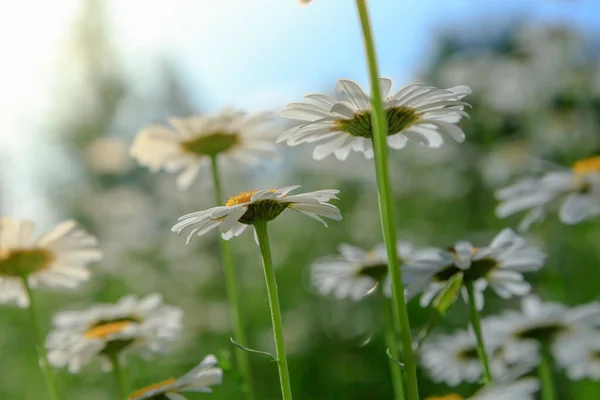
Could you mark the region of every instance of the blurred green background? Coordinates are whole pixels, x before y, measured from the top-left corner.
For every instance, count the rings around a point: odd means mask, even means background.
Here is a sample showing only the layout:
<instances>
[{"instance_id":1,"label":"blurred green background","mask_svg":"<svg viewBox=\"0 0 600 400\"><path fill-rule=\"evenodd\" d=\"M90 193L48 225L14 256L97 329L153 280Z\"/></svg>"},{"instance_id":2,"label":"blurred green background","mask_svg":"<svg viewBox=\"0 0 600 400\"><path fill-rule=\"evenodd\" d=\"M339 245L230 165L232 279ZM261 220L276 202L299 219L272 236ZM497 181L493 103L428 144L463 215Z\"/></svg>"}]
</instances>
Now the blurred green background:
<instances>
[{"instance_id":1,"label":"blurred green background","mask_svg":"<svg viewBox=\"0 0 600 400\"><path fill-rule=\"evenodd\" d=\"M351 1L316 1L305 9L290 1L222 2L151 2L82 0L53 3L31 2L4 15L3 43L14 57L0 71L5 94L1 95L0 208L4 216L34 219L44 228L59 219L73 217L99 238L105 256L90 282L71 292L38 291L48 329L54 311L83 308L96 301L114 301L126 294L163 293L166 302L185 308L185 332L169 356L158 356L148 363L132 356L126 366L132 389L184 373L210 352L226 360L230 357L228 313L216 235L207 235L187 245L169 230L179 215L212 206L212 187L207 173L187 192L176 191L172 175L150 173L130 160L126 152L137 130L148 123L163 122L170 116L214 111L223 105L276 110L310 92L331 90L337 78L351 78L366 84L362 47ZM448 140L444 148L432 150L413 145L391 155L399 237L421 245L446 246L461 238L484 244L504 226L516 226L519 217L499 221L494 215L494 191L530 170L533 158L569 165L576 159L599 154L600 138L600 9L594 1L458 2L448 5L432 0L404 7L393 1L371 1L383 75L394 77L398 86L418 80L444 87L467 83L473 90L471 120L461 122L468 139L462 146ZM264 170L227 173L224 184L227 196L244 190L300 184L307 190L340 188L339 206L345 219L325 229L315 221L287 212L270 225L294 390L297 399L389 399L392 395L376 299L354 302L321 298L309 287L309 266L316 258L335 253L342 241L368 249L381 241L373 167L357 153L344 163L331 159L316 163L310 157L312 147L282 148L282 168L268 164ZM528 276L539 296L572 305L599 299L600 224L594 220L569 228L550 218L527 234L549 252L548 264L542 271ZM3 305L0 312L0 399L44 400L46 394L37 364L26 311ZM251 348L273 349L267 301L259 255L250 234L233 240ZM115 398L112 378L92 363L79 374L59 373L67 399L105 400ZM260 400L280 398L276 367L267 359L251 357ZM600 385L592 382L569 382L558 372L559 399L596 400L600 397ZM459 301L436 331L442 332L467 327L467 310ZM224 382L210 398L236 399L236 375L228 371ZM518 305L518 300L504 301L487 292L485 315ZM424 396L451 392L421 373L421 391ZM424 324L428 314L414 302L409 307L415 331ZM20 22L36 32L20 39L13 29ZM457 392L469 395L474 387L463 386Z\"/></svg>"}]
</instances>

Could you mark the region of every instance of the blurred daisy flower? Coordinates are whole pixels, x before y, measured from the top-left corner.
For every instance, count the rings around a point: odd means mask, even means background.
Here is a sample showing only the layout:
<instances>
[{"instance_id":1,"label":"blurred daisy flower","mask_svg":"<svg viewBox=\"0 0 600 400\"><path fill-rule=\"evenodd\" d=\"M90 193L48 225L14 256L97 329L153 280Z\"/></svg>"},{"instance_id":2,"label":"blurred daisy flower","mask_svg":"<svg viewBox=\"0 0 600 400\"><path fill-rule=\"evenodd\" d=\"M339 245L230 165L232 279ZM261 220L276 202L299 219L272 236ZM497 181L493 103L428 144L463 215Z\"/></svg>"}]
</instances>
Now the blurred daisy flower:
<instances>
[{"instance_id":1,"label":"blurred daisy flower","mask_svg":"<svg viewBox=\"0 0 600 400\"><path fill-rule=\"evenodd\" d=\"M340 212L334 205L327 203L332 199L337 199L338 190L330 189L287 196L291 191L301 186L290 186L279 189L251 191L241 193L229 199L225 206L220 206L182 216L177 224L173 226L172 231L180 234L186 231L188 243L194 235L200 236L218 227L224 240L228 240L242 234L248 226L252 225L257 221L271 221L288 208L294 210L317 220L328 226L321 217L337 220L343 219Z\"/></svg>"},{"instance_id":2,"label":"blurred daisy flower","mask_svg":"<svg viewBox=\"0 0 600 400\"><path fill-rule=\"evenodd\" d=\"M445 396L429 397L425 400L535 400L535 394L538 392L540 385L538 380L534 378L525 378L518 381L509 383L493 384L482 389L475 394L467 399L457 394L450 394Z\"/></svg>"},{"instance_id":3,"label":"blurred daisy flower","mask_svg":"<svg viewBox=\"0 0 600 400\"><path fill-rule=\"evenodd\" d=\"M457 242L454 247L447 251L442 249L434 248L419 250L412 253L409 262L402 266L406 283L407 298L411 298L423 292L420 300L421 306L426 307L452 277L459 273L463 273L463 281L473 283L475 291L475 301L477 309L481 310L484 303L483 291L489 286L502 298L525 295L530 292L531 288L530 284L524 280L522 273L536 271L543 266L546 255L539 248L528 245L524 239L508 228L501 231L491 242L488 246L479 248L473 246L470 242L464 241ZM463 286L463 298L469 298Z\"/></svg>"},{"instance_id":4,"label":"blurred daisy flower","mask_svg":"<svg viewBox=\"0 0 600 400\"><path fill-rule=\"evenodd\" d=\"M560 345L555 347L555 355L557 363L566 370L567 376L573 380L590 379L596 381L600 381L600 334L596 331L572 336L562 341Z\"/></svg>"},{"instance_id":5,"label":"blurred daisy flower","mask_svg":"<svg viewBox=\"0 0 600 400\"><path fill-rule=\"evenodd\" d=\"M388 261L386 249L384 244L379 244L373 250L368 251L346 244L340 244L339 249L340 256L323 258L314 262L311 269L311 281L321 295L328 295L332 294L339 299L350 298L354 300L359 300L371 293L380 283L384 283L387 295L391 289L388 274ZM409 256L413 249L411 244L404 242L398 242L397 247L398 253L401 259Z\"/></svg>"},{"instance_id":6,"label":"blurred daisy flower","mask_svg":"<svg viewBox=\"0 0 600 400\"><path fill-rule=\"evenodd\" d=\"M49 363L57 367L68 366L69 371L73 373L79 372L82 366L88 363L96 356L102 356L104 369L109 369L106 357L120 354L124 351L135 350L143 356L148 356L152 353L165 351L167 345L178 337L181 331L183 313L181 308L164 304L159 294L152 294L139 299L132 295L125 296L115 304L97 304L85 310L60 312L53 319L54 330L49 333L46 342Z\"/></svg>"},{"instance_id":7,"label":"blurred daisy flower","mask_svg":"<svg viewBox=\"0 0 600 400\"><path fill-rule=\"evenodd\" d=\"M201 169L211 165L211 159L215 157L224 163L236 162L250 166L258 166L265 158L276 156L272 136L275 131L270 113L248 115L242 111L226 110L214 115L196 116L185 118L173 118L169 120L171 127L160 125L152 125L141 130L138 134L130 150L130 154L142 165L154 172L161 170L178 174L177 185L180 189L186 189L191 186Z\"/></svg>"},{"instance_id":8,"label":"blurred daisy flower","mask_svg":"<svg viewBox=\"0 0 600 400\"><path fill-rule=\"evenodd\" d=\"M212 393L211 386L221 384L222 380L222 369L217 367L218 362L214 355L208 355L203 359L201 363L185 375L177 380L173 378L140 389L136 391L129 396L128 400L186 400L186 397L179 393L183 392L195 392Z\"/></svg>"},{"instance_id":9,"label":"blurred daisy flower","mask_svg":"<svg viewBox=\"0 0 600 400\"><path fill-rule=\"evenodd\" d=\"M0 303L14 302L21 307L29 307L29 298L23 283L25 279L31 287L35 287L41 284L51 287L60 288L72 288L89 278L90 272L86 269L89 263L100 260L103 255L98 248L96 238L77 228L76 221L66 221L59 224L51 230L38 238L34 239L34 223L30 221L19 221L3 217L0 221Z\"/></svg>"},{"instance_id":10,"label":"blurred daisy flower","mask_svg":"<svg viewBox=\"0 0 600 400\"><path fill-rule=\"evenodd\" d=\"M320 161L333 153L338 160L346 160L351 151L362 152L368 159L373 157L371 116L372 108L369 97L358 84L350 80L340 79L336 86L337 97L324 94L309 94L304 97L313 103L292 103L279 113L281 117L305 122L285 132L278 138L277 142L285 142L291 147L302 143L325 142L314 149L313 158ZM456 125L462 117L469 117L463 108L469 104L460 100L472 91L466 86L458 86L447 89L439 89L432 86L418 85L408 85L391 95L392 81L387 78L380 78L379 82L387 117L389 133L387 140L388 146L395 149L403 149L410 138L428 147L436 148L444 144L440 131L449 135L458 142L464 141L466 134Z\"/></svg>"},{"instance_id":11,"label":"blurred daisy flower","mask_svg":"<svg viewBox=\"0 0 600 400\"><path fill-rule=\"evenodd\" d=\"M566 224L576 224L588 218L600 214L600 156L584 159L575 162L570 169L562 169L545 173L542 177L529 177L496 192L496 198L501 202L496 209L496 216L503 218L522 211L529 210L519 225L519 230L527 230L533 222L543 219L549 207L558 206L559 210L559 220Z\"/></svg>"}]
</instances>

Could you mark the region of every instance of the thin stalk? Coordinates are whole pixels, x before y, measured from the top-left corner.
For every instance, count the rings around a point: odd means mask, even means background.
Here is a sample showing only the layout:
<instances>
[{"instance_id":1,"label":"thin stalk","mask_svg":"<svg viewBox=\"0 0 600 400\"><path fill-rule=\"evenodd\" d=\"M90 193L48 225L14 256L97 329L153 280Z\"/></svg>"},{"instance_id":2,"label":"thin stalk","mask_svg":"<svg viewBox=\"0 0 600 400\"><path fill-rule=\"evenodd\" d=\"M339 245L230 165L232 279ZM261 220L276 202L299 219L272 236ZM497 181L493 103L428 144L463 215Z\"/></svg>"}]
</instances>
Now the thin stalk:
<instances>
[{"instance_id":1,"label":"thin stalk","mask_svg":"<svg viewBox=\"0 0 600 400\"><path fill-rule=\"evenodd\" d=\"M243 319L241 314L241 310L239 296L239 287L236 269L233 260L231 248L229 242L222 239L219 240L225 278L226 288L233 327L234 340L244 345L248 345L247 337L245 332ZM244 382L246 396L248 400L254 400L254 387L251 372L249 354L237 347L235 351L238 370ZM217 160L216 156L211 158L212 164L212 174L214 187L215 201L217 205L224 205Z\"/></svg>"},{"instance_id":2,"label":"thin stalk","mask_svg":"<svg viewBox=\"0 0 600 400\"><path fill-rule=\"evenodd\" d=\"M539 377L541 382L541 388L542 400L556 400L556 395L553 382L552 363L549 346L545 344L542 347L542 359L540 364L538 368Z\"/></svg>"},{"instance_id":3,"label":"thin stalk","mask_svg":"<svg viewBox=\"0 0 600 400\"><path fill-rule=\"evenodd\" d=\"M477 352L483 367L485 384L491 383L493 379L490 371L488 358L483 337L479 313L476 307L473 282L466 280L465 285L467 289L471 323L477 339Z\"/></svg>"},{"instance_id":4,"label":"thin stalk","mask_svg":"<svg viewBox=\"0 0 600 400\"><path fill-rule=\"evenodd\" d=\"M256 231L261 253L264 270L273 329L282 395L282 400L292 400L292 395L291 386L284 342L282 321L278 295L276 279L272 262L266 221L259 221L254 224Z\"/></svg>"},{"instance_id":5,"label":"thin stalk","mask_svg":"<svg viewBox=\"0 0 600 400\"><path fill-rule=\"evenodd\" d=\"M388 128L386 115L382 103L378 77L378 69L373 37L370 23L366 0L355 0L362 29L371 85L373 110L372 115L374 157L375 161L380 216L389 264L389 269L392 286L394 311L398 315L403 351L406 379L406 392L408 400L419 400L416 364L412 343L409 319L404 296L404 291L396 246L396 233L392 193L389 176L387 145Z\"/></svg>"},{"instance_id":6,"label":"thin stalk","mask_svg":"<svg viewBox=\"0 0 600 400\"><path fill-rule=\"evenodd\" d=\"M28 282L27 277L23 277L23 284L29 298L29 306L28 308L36 341L35 345L38 356L38 362L41 370L44 377L45 383L50 394L51 400L60 400L57 382L53 372L47 360L47 356L45 347L44 330L39 315L37 305L30 286Z\"/></svg>"},{"instance_id":7,"label":"thin stalk","mask_svg":"<svg viewBox=\"0 0 600 400\"><path fill-rule=\"evenodd\" d=\"M380 294L385 323L385 343L392 357L397 360L399 359L399 354L396 336L396 331L394 321L394 313L393 313L390 301L384 294L382 289L380 289ZM404 389L404 375L402 369L392 360L388 358L388 362L392 381L394 395L393 400L405 400ZM381 284L379 288L384 288Z\"/></svg>"},{"instance_id":8,"label":"thin stalk","mask_svg":"<svg viewBox=\"0 0 600 400\"><path fill-rule=\"evenodd\" d=\"M111 362L113 375L118 391L119 399L123 400L127 400L128 396L127 384L126 384L124 372L123 372L118 356L118 352L111 352L106 354Z\"/></svg>"}]
</instances>

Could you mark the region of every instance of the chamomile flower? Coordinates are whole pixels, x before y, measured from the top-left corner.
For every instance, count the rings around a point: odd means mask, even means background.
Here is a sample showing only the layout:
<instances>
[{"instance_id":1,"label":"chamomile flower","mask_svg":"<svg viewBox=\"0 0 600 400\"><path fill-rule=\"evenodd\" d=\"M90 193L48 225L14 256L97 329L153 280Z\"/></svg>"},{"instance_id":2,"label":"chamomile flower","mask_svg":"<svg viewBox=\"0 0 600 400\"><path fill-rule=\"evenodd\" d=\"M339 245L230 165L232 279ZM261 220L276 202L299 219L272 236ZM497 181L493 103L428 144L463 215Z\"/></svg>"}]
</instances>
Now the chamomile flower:
<instances>
[{"instance_id":1,"label":"chamomile flower","mask_svg":"<svg viewBox=\"0 0 600 400\"><path fill-rule=\"evenodd\" d=\"M337 97L324 94L309 94L304 97L313 103L292 103L279 113L282 118L303 121L302 124L286 131L278 138L277 142L285 142L291 147L302 143L325 142L316 147L313 154L313 159L322 160L333 153L338 160L345 160L351 151L362 152L368 159L373 157L371 116L372 108L369 97L358 84L350 80L340 79L336 86ZM444 144L440 132L447 134L459 143L465 140L465 133L456 125L462 117L469 117L463 108L468 104L460 100L472 91L466 86L458 86L447 89L439 89L432 86L420 85L408 85L391 95L392 81L387 78L380 78L379 83L388 122L389 135L387 139L388 146L394 149L403 149L410 138L428 147L436 148Z\"/></svg>"},{"instance_id":2,"label":"chamomile flower","mask_svg":"<svg viewBox=\"0 0 600 400\"><path fill-rule=\"evenodd\" d=\"M597 381L600 380L600 333L596 332L588 332L570 337L560 343L560 346L555 346L555 357L558 364L565 369L568 377L573 380L589 379Z\"/></svg>"},{"instance_id":3,"label":"chamomile flower","mask_svg":"<svg viewBox=\"0 0 600 400\"><path fill-rule=\"evenodd\" d=\"M163 304L160 294L152 294L139 299L132 295L123 297L115 304L97 304L85 310L60 312L53 319L54 330L47 336L46 345L49 363L57 367L67 366L70 372L75 373L97 356L104 358L110 355L119 354L123 351L136 351L144 356L166 350L167 345L178 337L182 328L182 310L178 307Z\"/></svg>"},{"instance_id":4,"label":"chamomile flower","mask_svg":"<svg viewBox=\"0 0 600 400\"><path fill-rule=\"evenodd\" d=\"M464 281L473 283L475 291L475 302L478 309L482 308L484 303L483 292L488 285L502 298L525 295L530 292L531 288L530 284L524 280L522 273L536 271L542 267L546 256L539 248L527 245L526 241L508 228L501 231L491 242L487 247L478 248L465 241L457 242L453 248L448 251L433 248L416 251L411 255L409 263L402 267L405 273L405 279L407 283L407 297L411 298L422 292L420 302L423 307L427 306L435 296L444 286L448 280L458 273L462 273ZM466 289L463 287L463 298L467 298Z\"/></svg>"},{"instance_id":5,"label":"chamomile flower","mask_svg":"<svg viewBox=\"0 0 600 400\"><path fill-rule=\"evenodd\" d=\"M140 389L136 391L129 396L128 400L184 400L187 398L180 393L182 392L195 392L212 393L211 386L218 385L222 383L222 369L218 367L218 361L214 355L208 355L203 359L201 363L185 375L177 380L173 378Z\"/></svg>"},{"instance_id":6,"label":"chamomile flower","mask_svg":"<svg viewBox=\"0 0 600 400\"><path fill-rule=\"evenodd\" d=\"M33 287L40 285L57 288L72 288L89 278L90 273L87 269L88 264L101 259L103 253L98 249L96 238L77 228L76 221L64 221L37 239L33 237L35 226L32 221L19 221L3 217L0 221L0 303L14 302L21 307L27 307L29 303L29 298L23 283L25 279Z\"/></svg>"},{"instance_id":7,"label":"chamomile flower","mask_svg":"<svg viewBox=\"0 0 600 400\"><path fill-rule=\"evenodd\" d=\"M338 190L328 189L294 195L288 195L291 191L301 186L290 186L279 189L251 191L241 193L229 199L225 206L220 206L185 215L179 218L179 222L173 226L172 231L179 234L186 232L188 243L194 235L200 236L218 227L223 239L227 240L240 235L251 225L258 221L269 221L274 219L288 208L294 210L317 220L327 226L322 217L338 220L342 219L340 212L334 205L327 203L332 199L337 199Z\"/></svg>"},{"instance_id":8,"label":"chamomile flower","mask_svg":"<svg viewBox=\"0 0 600 400\"><path fill-rule=\"evenodd\" d=\"M496 209L496 216L503 218L522 211L529 210L520 224L519 230L527 230L532 223L543 218L549 208L559 207L559 220L566 224L576 224L586 219L600 214L600 156L580 160L574 163L571 169L564 169L548 172L541 177L529 177L498 191L495 197L501 202Z\"/></svg>"},{"instance_id":9,"label":"chamomile flower","mask_svg":"<svg viewBox=\"0 0 600 400\"><path fill-rule=\"evenodd\" d=\"M539 389L540 385L538 380L534 378L525 378L518 381L508 383L492 384L480 390L474 395L466 399L458 394L451 394L443 396L428 397L426 400L535 400L535 395Z\"/></svg>"},{"instance_id":10,"label":"chamomile flower","mask_svg":"<svg viewBox=\"0 0 600 400\"><path fill-rule=\"evenodd\" d=\"M264 158L274 156L275 148L271 136L274 132L269 113L249 115L241 111L225 110L217 114L184 118L173 118L169 120L171 127L160 125L152 125L141 130L137 136L130 150L130 154L142 165L154 172L161 170L178 174L177 185L180 189L186 189L191 186L201 169L210 167L212 158L216 156L220 162L236 162L251 166L258 166Z\"/></svg>"},{"instance_id":11,"label":"chamomile flower","mask_svg":"<svg viewBox=\"0 0 600 400\"><path fill-rule=\"evenodd\" d=\"M354 300L359 300L371 292L381 283L385 281L386 288L390 284L388 277L388 261L386 249L384 244L379 244L373 250L368 251L343 243L339 248L339 256L324 258L313 263L311 270L311 279L318 292L323 295L333 294L338 299L350 298ZM401 259L407 258L413 249L411 244L404 242L398 242L397 250Z\"/></svg>"}]
</instances>

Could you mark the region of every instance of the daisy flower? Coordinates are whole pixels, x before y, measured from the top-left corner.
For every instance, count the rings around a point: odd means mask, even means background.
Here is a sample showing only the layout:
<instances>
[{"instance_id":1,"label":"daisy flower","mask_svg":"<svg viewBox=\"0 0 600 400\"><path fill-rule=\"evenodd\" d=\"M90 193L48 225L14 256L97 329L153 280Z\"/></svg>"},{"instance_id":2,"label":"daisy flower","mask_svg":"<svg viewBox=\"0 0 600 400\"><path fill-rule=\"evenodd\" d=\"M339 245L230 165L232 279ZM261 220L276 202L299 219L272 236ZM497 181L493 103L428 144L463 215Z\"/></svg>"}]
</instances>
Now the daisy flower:
<instances>
[{"instance_id":1,"label":"daisy flower","mask_svg":"<svg viewBox=\"0 0 600 400\"><path fill-rule=\"evenodd\" d=\"M526 378L515 382L500 384L493 384L482 389L473 396L467 399L470 400L535 400L535 394L538 392L540 385L538 380L534 378ZM426 400L467 400L462 396L455 394L451 394L443 396L428 397Z\"/></svg>"},{"instance_id":2,"label":"daisy flower","mask_svg":"<svg viewBox=\"0 0 600 400\"><path fill-rule=\"evenodd\" d=\"M571 168L548 172L541 177L529 177L496 192L496 198L501 202L496 209L496 216L503 218L522 211L529 210L523 219L519 227L520 230L527 230L532 223L543 218L549 207L559 207L559 220L566 224L576 224L588 218L600 214L600 156L576 161Z\"/></svg>"},{"instance_id":3,"label":"daisy flower","mask_svg":"<svg viewBox=\"0 0 600 400\"><path fill-rule=\"evenodd\" d=\"M173 226L172 231L179 234L187 232L187 243L195 235L200 236L218 227L223 239L228 240L242 234L247 227L258 221L269 221L274 219L288 208L294 210L317 220L327 226L322 217L338 220L342 219L340 212L334 205L327 203L332 199L337 199L338 190L329 189L293 195L287 194L301 186L290 186L279 189L251 191L241 193L229 199L225 206L220 206L185 215L179 218L179 222Z\"/></svg>"},{"instance_id":4,"label":"daisy flower","mask_svg":"<svg viewBox=\"0 0 600 400\"><path fill-rule=\"evenodd\" d=\"M538 297L531 295L524 298L521 302L521 312L509 311L500 316L491 319L489 323L497 334L505 336L505 346L508 358L520 356L522 349L533 345L538 349L542 346L547 346L556 357L559 353L559 348L583 333L589 332L595 327L600 325L600 303L595 302L571 308L566 307L562 304L553 302L542 302Z\"/></svg>"},{"instance_id":5,"label":"daisy flower","mask_svg":"<svg viewBox=\"0 0 600 400\"><path fill-rule=\"evenodd\" d=\"M323 258L313 263L311 270L311 281L321 295L333 294L338 299L350 298L354 300L359 300L374 290L384 280L386 289L390 284L388 274L388 259L385 244L379 244L373 250L368 251L346 244L340 244L339 249L340 256ZM408 257L412 250L412 245L405 242L398 242L397 247L398 253L401 259Z\"/></svg>"},{"instance_id":6,"label":"daisy flower","mask_svg":"<svg viewBox=\"0 0 600 400\"><path fill-rule=\"evenodd\" d=\"M29 307L29 298L23 283L25 279L32 288L41 285L58 288L73 288L90 277L90 272L86 269L89 263L100 260L103 255L98 248L96 238L77 228L76 221L64 221L37 239L34 238L34 223L30 221L19 221L3 217L0 221L0 303L14 302L21 307Z\"/></svg>"},{"instance_id":7,"label":"daisy flower","mask_svg":"<svg viewBox=\"0 0 600 400\"><path fill-rule=\"evenodd\" d=\"M336 86L337 97L324 94L309 94L304 97L313 103L292 103L279 113L282 118L303 121L302 124L286 131L278 138L277 143L285 142L291 147L302 143L325 142L314 149L313 159L322 160L333 153L338 160L346 160L351 151L361 152L369 159L373 157L371 116L372 108L369 97L357 83L346 79L340 79ZM472 91L466 86L458 86L447 89L439 89L432 86L420 85L409 85L391 94L392 80L380 77L379 81L388 123L389 135L387 139L388 146L394 149L402 149L410 138L428 147L437 148L443 144L442 131L458 142L464 142L465 133L456 125L462 117L469 117L463 108L468 104L460 100Z\"/></svg>"},{"instance_id":8,"label":"daisy flower","mask_svg":"<svg viewBox=\"0 0 600 400\"><path fill-rule=\"evenodd\" d=\"M531 288L530 284L524 280L522 273L536 271L542 267L546 256L539 248L527 245L526 241L508 228L501 231L491 242L487 247L478 248L466 241L457 242L449 251L433 248L415 251L411 256L408 264L402 266L407 284L407 297L411 298L422 292L420 302L423 307L427 306L436 295L455 274L462 273L464 281L473 283L475 291L475 301L477 308L481 310L484 302L483 291L489 286L502 298L525 295L530 292ZM466 290L463 286L463 297L467 299Z\"/></svg>"},{"instance_id":9,"label":"daisy flower","mask_svg":"<svg viewBox=\"0 0 600 400\"><path fill-rule=\"evenodd\" d=\"M573 380L590 379L596 381L600 380L600 333L596 332L589 332L581 335L575 335L561 342L560 346L555 346L555 355L557 363L565 369L568 377Z\"/></svg>"},{"instance_id":10,"label":"daisy flower","mask_svg":"<svg viewBox=\"0 0 600 400\"><path fill-rule=\"evenodd\" d=\"M182 310L178 307L163 304L160 294L152 294L139 299L132 295L125 296L115 304L97 304L85 310L60 312L53 319L54 330L47 336L46 345L49 363L57 367L68 366L69 372L76 373L96 356L100 356L106 362L109 355L119 354L123 351L136 351L146 356L165 350L167 345L178 337L182 328Z\"/></svg>"},{"instance_id":11,"label":"daisy flower","mask_svg":"<svg viewBox=\"0 0 600 400\"><path fill-rule=\"evenodd\" d=\"M142 165L154 172L161 170L178 174L177 185L180 189L186 189L191 186L201 169L210 166L214 156L225 163L236 162L251 166L257 166L265 156L274 156L275 148L271 136L274 131L273 127L268 125L271 120L270 114L266 113L248 115L242 111L226 110L214 115L196 116L185 118L171 118L169 122L171 126L153 125L140 130L130 150L130 154Z\"/></svg>"},{"instance_id":12,"label":"daisy flower","mask_svg":"<svg viewBox=\"0 0 600 400\"><path fill-rule=\"evenodd\" d=\"M173 378L142 388L136 391L129 396L128 400L184 400L187 398L181 394L181 392L197 392L212 393L210 386L222 384L222 369L217 367L218 361L214 355L208 355L203 359L201 363L185 375L177 380Z\"/></svg>"}]
</instances>

